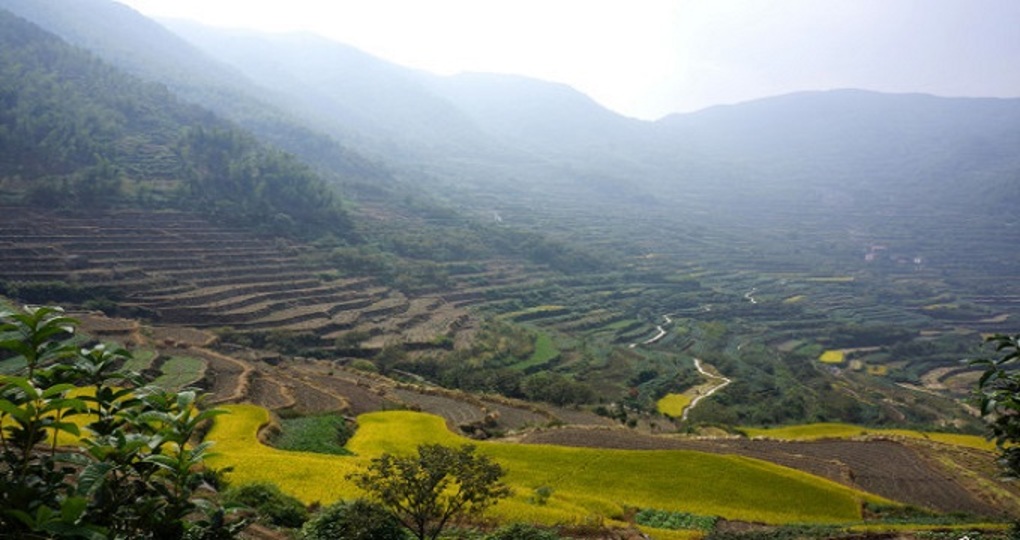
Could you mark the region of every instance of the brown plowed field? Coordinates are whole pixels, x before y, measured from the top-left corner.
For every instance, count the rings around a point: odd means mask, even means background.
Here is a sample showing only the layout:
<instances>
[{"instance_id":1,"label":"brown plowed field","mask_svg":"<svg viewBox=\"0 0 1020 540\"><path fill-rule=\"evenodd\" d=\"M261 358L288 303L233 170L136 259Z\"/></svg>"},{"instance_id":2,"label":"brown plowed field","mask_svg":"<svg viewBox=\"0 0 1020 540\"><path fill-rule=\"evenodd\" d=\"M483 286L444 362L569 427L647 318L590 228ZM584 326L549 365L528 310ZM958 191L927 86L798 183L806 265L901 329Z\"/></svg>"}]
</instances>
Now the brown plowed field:
<instances>
[{"instance_id":1,"label":"brown plowed field","mask_svg":"<svg viewBox=\"0 0 1020 540\"><path fill-rule=\"evenodd\" d=\"M1008 503L997 503L980 498L964 487L966 481L946 469L932 465L929 457L919 454L919 450L892 440L857 441L845 440L830 440L810 442L790 442L736 438L730 439L688 439L645 435L621 428L603 429L568 427L533 432L517 440L527 444L551 444L582 447L648 450L679 449L747 456L798 469L898 501L946 512L965 512L982 515L1004 515L1015 509L1006 507ZM994 459L990 454L974 451L990 461Z\"/></svg>"},{"instance_id":2,"label":"brown plowed field","mask_svg":"<svg viewBox=\"0 0 1020 540\"><path fill-rule=\"evenodd\" d=\"M441 395L430 395L404 389L394 389L393 393L404 403L413 408L439 415L446 419L448 424L455 429L459 425L482 421L486 415L482 409L476 405Z\"/></svg>"},{"instance_id":3,"label":"brown plowed field","mask_svg":"<svg viewBox=\"0 0 1020 540\"><path fill-rule=\"evenodd\" d=\"M247 364L214 352L197 349L193 349L188 353L200 358L206 362L207 368L206 379L210 381L211 386L208 390L211 395L211 401L216 402L238 401L246 397L248 390L250 375L252 368Z\"/></svg>"},{"instance_id":4,"label":"brown plowed field","mask_svg":"<svg viewBox=\"0 0 1020 540\"><path fill-rule=\"evenodd\" d=\"M269 375L260 371L254 371L251 376L248 394L250 400L272 410L276 410L290 408L296 406L297 402L290 390L284 386L281 382Z\"/></svg>"},{"instance_id":5,"label":"brown plowed field","mask_svg":"<svg viewBox=\"0 0 1020 540\"><path fill-rule=\"evenodd\" d=\"M488 400L483 398L483 402L488 409L498 414L498 424L506 429L517 430L529 427L543 426L549 423L554 417L550 414L541 414L523 406L513 406L507 403Z\"/></svg>"},{"instance_id":6,"label":"brown plowed field","mask_svg":"<svg viewBox=\"0 0 1020 540\"><path fill-rule=\"evenodd\" d=\"M396 401L388 398L384 389L370 387L364 384L360 385L354 381L338 377L324 377L318 380L322 386L339 395L343 396L350 406L349 413L355 415L376 411L397 408L400 404Z\"/></svg>"},{"instance_id":7,"label":"brown plowed field","mask_svg":"<svg viewBox=\"0 0 1020 540\"><path fill-rule=\"evenodd\" d=\"M280 379L282 384L290 388L291 394L295 400L294 409L298 412L304 414L312 414L330 412L348 412L350 403L343 396L332 391L317 381L312 381L302 375L291 372L281 370L276 372L274 376Z\"/></svg>"}]
</instances>

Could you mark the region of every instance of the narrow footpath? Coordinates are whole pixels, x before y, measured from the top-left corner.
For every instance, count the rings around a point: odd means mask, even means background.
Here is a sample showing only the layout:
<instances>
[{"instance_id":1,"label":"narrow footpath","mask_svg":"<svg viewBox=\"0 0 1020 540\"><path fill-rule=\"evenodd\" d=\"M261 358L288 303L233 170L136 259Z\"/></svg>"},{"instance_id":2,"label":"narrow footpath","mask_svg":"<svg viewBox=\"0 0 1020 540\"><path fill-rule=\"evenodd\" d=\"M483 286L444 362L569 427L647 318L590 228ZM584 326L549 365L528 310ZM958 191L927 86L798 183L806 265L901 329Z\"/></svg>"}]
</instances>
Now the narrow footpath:
<instances>
[{"instance_id":1,"label":"narrow footpath","mask_svg":"<svg viewBox=\"0 0 1020 540\"><path fill-rule=\"evenodd\" d=\"M662 324L656 327L657 334L654 336L640 343L642 345L652 344L662 339L667 333ZM665 324L667 325L673 322L669 315L664 315ZM635 348L639 343L633 343L629 345L629 348Z\"/></svg>"}]
</instances>

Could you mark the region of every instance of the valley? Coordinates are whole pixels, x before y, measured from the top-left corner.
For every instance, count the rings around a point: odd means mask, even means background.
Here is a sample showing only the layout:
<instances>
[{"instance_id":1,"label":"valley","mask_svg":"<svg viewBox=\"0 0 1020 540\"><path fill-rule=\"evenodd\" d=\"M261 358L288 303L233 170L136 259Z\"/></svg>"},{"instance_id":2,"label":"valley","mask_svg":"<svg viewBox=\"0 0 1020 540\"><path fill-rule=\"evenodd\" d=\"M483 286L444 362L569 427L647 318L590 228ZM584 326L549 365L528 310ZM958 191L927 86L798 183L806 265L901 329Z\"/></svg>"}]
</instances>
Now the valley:
<instances>
[{"instance_id":1,"label":"valley","mask_svg":"<svg viewBox=\"0 0 1020 540\"><path fill-rule=\"evenodd\" d=\"M61 305L81 323L74 347L113 341L133 353L116 365L181 394L194 386L230 413L205 426L222 454L208 460L213 469L232 467L230 482L270 481L313 508L360 495L344 477L384 452L407 453L424 443L472 444L507 467L514 495L492 510L495 522L553 525L576 538L647 533L656 538L697 538L818 525L807 537L913 534L932 527L954 537L972 529L996 537L1020 512L1020 487L1004 480L974 395L982 370L968 361L994 354L981 344L988 335L1015 333L1020 314L1020 256L1011 201L1020 195L1020 100L880 93L853 89L796 93L646 121L620 116L566 85L497 74L434 75L393 65L349 47L309 36L227 32L178 21L154 21L108 0L84 0L72 8L56 0L0 0L0 305ZM312 434L308 418L351 431L328 452L276 448L283 436ZM645 509L688 515L709 529L659 530L636 521ZM23 358L0 354L2 376L19 376Z\"/></svg>"}]
</instances>

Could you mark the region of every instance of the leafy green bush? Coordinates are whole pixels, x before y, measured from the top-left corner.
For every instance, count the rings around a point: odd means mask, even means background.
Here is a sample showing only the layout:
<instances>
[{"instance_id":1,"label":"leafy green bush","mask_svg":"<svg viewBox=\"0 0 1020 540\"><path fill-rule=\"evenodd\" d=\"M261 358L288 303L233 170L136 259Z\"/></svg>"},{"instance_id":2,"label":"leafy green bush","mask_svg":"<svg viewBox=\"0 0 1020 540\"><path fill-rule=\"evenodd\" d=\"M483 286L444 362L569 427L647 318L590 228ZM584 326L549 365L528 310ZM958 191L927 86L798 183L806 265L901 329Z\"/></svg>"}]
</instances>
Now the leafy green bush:
<instances>
[{"instance_id":1,"label":"leafy green bush","mask_svg":"<svg viewBox=\"0 0 1020 540\"><path fill-rule=\"evenodd\" d=\"M245 523L226 519L225 512L207 490L201 489L203 462L211 442L193 443L200 433L199 427L224 411L200 407L203 396L190 388L176 393L143 384L137 377L114 369L131 358L126 350L98 345L88 349L77 349L70 340L78 321L64 316L60 308L36 307L17 312L0 312L0 350L20 367L0 380L0 530L13 538L59 538L216 539L233 537ZM71 417L88 413L88 423L80 426ZM77 443L80 452L64 452L60 447Z\"/></svg>"},{"instance_id":2,"label":"leafy green bush","mask_svg":"<svg viewBox=\"0 0 1020 540\"><path fill-rule=\"evenodd\" d=\"M485 540L557 540L561 537L549 530L540 528L530 524L523 524L519 523L502 527L486 537Z\"/></svg>"},{"instance_id":3,"label":"leafy green bush","mask_svg":"<svg viewBox=\"0 0 1020 540\"><path fill-rule=\"evenodd\" d=\"M703 516L681 512L653 509L642 509L635 516L635 523L642 525L661 529L680 530L685 529L709 531L714 528L717 518L713 516Z\"/></svg>"},{"instance_id":4,"label":"leafy green bush","mask_svg":"<svg viewBox=\"0 0 1020 540\"><path fill-rule=\"evenodd\" d=\"M326 508L306 522L299 535L302 540L404 540L408 537L404 528L393 516L380 506L365 500L354 500L335 504Z\"/></svg>"},{"instance_id":5,"label":"leafy green bush","mask_svg":"<svg viewBox=\"0 0 1020 540\"><path fill-rule=\"evenodd\" d=\"M224 496L226 502L243 505L254 510L262 520L273 525L282 527L295 528L301 527L308 520L308 513L304 505L297 499L280 491L276 485L269 483L252 483L229 489Z\"/></svg>"}]
</instances>

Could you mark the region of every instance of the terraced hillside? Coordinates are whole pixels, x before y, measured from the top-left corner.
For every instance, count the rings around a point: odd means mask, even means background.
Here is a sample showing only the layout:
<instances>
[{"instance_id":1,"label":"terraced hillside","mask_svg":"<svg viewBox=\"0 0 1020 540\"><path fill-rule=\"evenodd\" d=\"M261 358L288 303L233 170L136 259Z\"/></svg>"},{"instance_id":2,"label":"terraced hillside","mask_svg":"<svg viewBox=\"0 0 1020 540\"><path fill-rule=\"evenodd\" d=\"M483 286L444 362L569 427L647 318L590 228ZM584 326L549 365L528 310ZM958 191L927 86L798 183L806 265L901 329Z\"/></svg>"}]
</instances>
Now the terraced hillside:
<instances>
[{"instance_id":1,"label":"terraced hillside","mask_svg":"<svg viewBox=\"0 0 1020 540\"><path fill-rule=\"evenodd\" d=\"M613 422L589 412L567 410L493 395L478 395L443 388L424 382L401 382L352 366L343 359L322 360L282 355L220 342L212 332L185 327L144 325L135 320L108 317L98 312L72 310L68 314L80 322L79 340L119 343L129 349L134 357L122 368L133 370L172 387L197 386L208 392L212 403L254 403L274 411L300 415L326 413L355 415L382 410L405 409L429 412L445 419L450 429L483 438L533 427L561 424L608 427ZM0 362L0 373L6 365Z\"/></svg>"},{"instance_id":2,"label":"terraced hillside","mask_svg":"<svg viewBox=\"0 0 1020 540\"><path fill-rule=\"evenodd\" d=\"M393 340L419 347L430 347L442 337L452 338L468 320L467 312L437 296L410 298L397 290L376 284L370 277L342 277L333 269L308 261L309 249L282 239L259 237L241 230L212 224L196 215L180 212L122 211L76 217L39 210L2 208L4 219L0 222L1 280L26 297L75 291L81 297L115 299L122 308L144 314L157 324L204 328L229 328L241 333L290 331L313 337L315 344L329 349L339 336L355 331L371 338L365 347L380 347Z\"/></svg>"},{"instance_id":3,"label":"terraced hillside","mask_svg":"<svg viewBox=\"0 0 1020 540\"><path fill-rule=\"evenodd\" d=\"M937 286L937 276L923 270L891 277L928 292L911 305L875 302L871 290L891 281L875 278L856 268L845 274L797 268L797 261L754 272L757 257L729 245L726 237L702 237L700 259L676 265L680 253L633 255L629 270L566 275L533 264L510 260L444 262L445 286L411 295L365 275L350 274L328 264L317 248L212 224L193 214L134 210L75 217L48 211L5 208L0 230L0 278L12 295L27 301L68 303L107 298L160 326L206 328L238 344L324 358L375 357L392 346L408 356L398 367L412 378L466 389L549 401L558 397L525 394L522 380L541 371L584 384L589 397L566 398L562 403L626 400L637 426L650 430L672 425L647 413L663 395L697 388L701 382L692 360L697 354L735 382L693 411L693 422L774 423L792 419L925 424L976 429L976 421L958 404L974 374L958 364L980 332L994 329L996 320L1013 321L1010 312L966 308L967 320L944 321L925 308L947 298ZM528 329L522 337L532 350L521 356L495 354L475 346L482 326L473 314ZM825 348L846 350L847 363L830 367L813 361ZM279 396L272 403L287 401L271 379L290 376L282 368L278 374L265 374L253 383ZM895 329L888 341L875 343L851 333L856 329ZM464 413L454 424L475 422L488 413ZM814 403L792 402L795 397L818 395ZM512 388L497 388L494 382L510 377ZM689 254L697 249L681 241L676 246ZM464 383L465 372L474 372L475 383ZM749 395L764 396L770 401L740 399ZM715 401L730 405L726 410L712 405ZM500 347L498 335L488 345ZM555 413L560 420L574 413Z\"/></svg>"}]
</instances>

